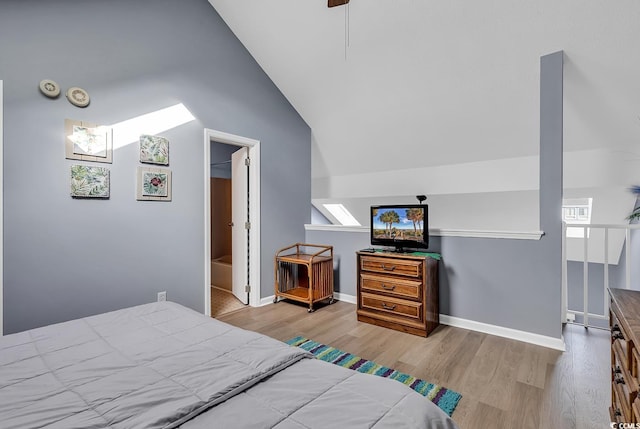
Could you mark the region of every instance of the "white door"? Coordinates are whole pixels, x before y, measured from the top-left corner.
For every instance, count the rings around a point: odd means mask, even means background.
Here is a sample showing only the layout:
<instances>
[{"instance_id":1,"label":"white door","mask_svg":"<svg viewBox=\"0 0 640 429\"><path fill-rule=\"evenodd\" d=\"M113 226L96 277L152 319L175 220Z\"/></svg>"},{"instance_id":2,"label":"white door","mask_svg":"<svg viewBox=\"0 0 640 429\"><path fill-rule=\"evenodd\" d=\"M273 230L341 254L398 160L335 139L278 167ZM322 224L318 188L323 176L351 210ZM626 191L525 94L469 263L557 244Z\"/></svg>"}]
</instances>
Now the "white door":
<instances>
[{"instance_id":1,"label":"white door","mask_svg":"<svg viewBox=\"0 0 640 429\"><path fill-rule=\"evenodd\" d=\"M242 147L232 154L232 266L232 292L243 304L248 304L249 293L246 287L249 283L248 275L249 273L248 261L249 247L249 231L246 227L249 220L248 213L249 192L248 183L248 176L249 168L246 162L248 151L248 147Z\"/></svg>"}]
</instances>

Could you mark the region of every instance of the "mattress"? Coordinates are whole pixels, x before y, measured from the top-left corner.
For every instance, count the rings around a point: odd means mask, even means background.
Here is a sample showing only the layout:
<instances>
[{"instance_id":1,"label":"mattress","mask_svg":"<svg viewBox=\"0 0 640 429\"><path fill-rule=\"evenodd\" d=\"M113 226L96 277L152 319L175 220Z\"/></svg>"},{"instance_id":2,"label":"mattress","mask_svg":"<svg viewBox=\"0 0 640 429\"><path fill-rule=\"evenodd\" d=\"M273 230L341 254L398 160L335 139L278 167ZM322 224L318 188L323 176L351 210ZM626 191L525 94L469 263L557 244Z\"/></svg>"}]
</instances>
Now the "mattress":
<instances>
[{"instance_id":1,"label":"mattress","mask_svg":"<svg viewBox=\"0 0 640 429\"><path fill-rule=\"evenodd\" d=\"M452 420L430 401L398 382L356 372L314 359L311 354L260 334L231 326L171 302L160 302L125 309L44 327L0 338L0 420L2 428L185 428L263 428L391 427L451 429L456 427Z\"/></svg>"}]
</instances>

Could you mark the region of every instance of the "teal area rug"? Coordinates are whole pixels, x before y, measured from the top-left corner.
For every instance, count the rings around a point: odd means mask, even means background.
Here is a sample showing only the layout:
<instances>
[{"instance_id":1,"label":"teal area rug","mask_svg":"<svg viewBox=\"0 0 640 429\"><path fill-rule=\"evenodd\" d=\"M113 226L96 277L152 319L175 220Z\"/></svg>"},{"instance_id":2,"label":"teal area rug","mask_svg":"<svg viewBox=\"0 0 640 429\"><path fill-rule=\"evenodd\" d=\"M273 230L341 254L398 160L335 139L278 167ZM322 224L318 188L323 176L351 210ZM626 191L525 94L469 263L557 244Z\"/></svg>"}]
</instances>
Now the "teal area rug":
<instances>
[{"instance_id":1,"label":"teal area rug","mask_svg":"<svg viewBox=\"0 0 640 429\"><path fill-rule=\"evenodd\" d=\"M446 413L451 416L461 398L461 394L443 387L428 382L373 362L320 343L298 336L285 342L292 346L296 346L308 351L320 359L343 367L348 368L364 373L372 374L387 378L393 379L403 383L429 399Z\"/></svg>"}]
</instances>

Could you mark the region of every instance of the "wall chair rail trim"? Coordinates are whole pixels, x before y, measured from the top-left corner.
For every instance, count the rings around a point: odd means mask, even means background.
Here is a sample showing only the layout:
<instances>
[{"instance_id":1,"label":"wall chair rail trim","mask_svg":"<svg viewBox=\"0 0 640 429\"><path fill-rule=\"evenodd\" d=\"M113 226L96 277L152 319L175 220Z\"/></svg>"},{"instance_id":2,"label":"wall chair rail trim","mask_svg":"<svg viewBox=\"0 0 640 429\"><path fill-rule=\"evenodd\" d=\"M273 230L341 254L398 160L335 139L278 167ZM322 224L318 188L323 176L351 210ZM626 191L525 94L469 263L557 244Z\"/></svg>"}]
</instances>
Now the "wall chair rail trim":
<instances>
[{"instance_id":1,"label":"wall chair rail trim","mask_svg":"<svg viewBox=\"0 0 640 429\"><path fill-rule=\"evenodd\" d=\"M431 236L450 237L485 238L509 239L530 240L540 240L544 233L543 231L501 231L479 230L444 229L433 228L428 230ZM342 232L369 233L369 227L359 226L325 225L305 224L305 231L321 231Z\"/></svg>"}]
</instances>

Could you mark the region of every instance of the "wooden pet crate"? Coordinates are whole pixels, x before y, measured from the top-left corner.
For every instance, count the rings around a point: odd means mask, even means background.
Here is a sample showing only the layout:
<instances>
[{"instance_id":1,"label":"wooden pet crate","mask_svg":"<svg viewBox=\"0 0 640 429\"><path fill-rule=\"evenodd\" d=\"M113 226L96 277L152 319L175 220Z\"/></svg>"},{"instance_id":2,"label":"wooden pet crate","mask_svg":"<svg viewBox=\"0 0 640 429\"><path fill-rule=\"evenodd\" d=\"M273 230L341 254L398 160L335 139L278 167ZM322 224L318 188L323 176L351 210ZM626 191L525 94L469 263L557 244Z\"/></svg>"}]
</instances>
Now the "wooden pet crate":
<instances>
[{"instance_id":1,"label":"wooden pet crate","mask_svg":"<svg viewBox=\"0 0 640 429\"><path fill-rule=\"evenodd\" d=\"M276 254L274 263L275 281L275 292L274 303L278 302L279 298L285 298L309 304L308 312L314 312L313 306L316 302L329 299L329 304L333 303L334 284L333 277L333 247L329 246L301 243L297 243L279 250Z\"/></svg>"}]
</instances>

